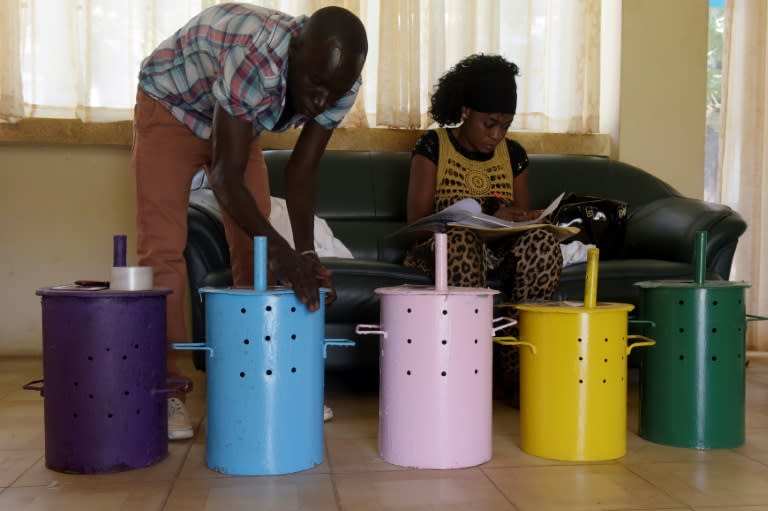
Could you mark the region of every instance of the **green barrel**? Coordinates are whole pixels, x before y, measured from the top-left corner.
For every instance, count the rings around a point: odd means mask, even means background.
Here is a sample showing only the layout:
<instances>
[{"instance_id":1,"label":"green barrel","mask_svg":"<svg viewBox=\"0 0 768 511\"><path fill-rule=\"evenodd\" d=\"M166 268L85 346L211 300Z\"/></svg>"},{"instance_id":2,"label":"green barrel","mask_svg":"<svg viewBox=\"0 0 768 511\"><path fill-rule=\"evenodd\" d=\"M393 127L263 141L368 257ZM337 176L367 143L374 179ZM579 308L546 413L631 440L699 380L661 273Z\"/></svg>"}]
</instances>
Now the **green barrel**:
<instances>
[{"instance_id":1,"label":"green barrel","mask_svg":"<svg viewBox=\"0 0 768 511\"><path fill-rule=\"evenodd\" d=\"M657 342L656 346L643 352L640 364L640 436L652 442L674 446L705 449L738 447L745 441L745 339L747 319L744 294L749 283L721 281L647 281L635 283L642 289L638 311L641 318L654 324L646 330Z\"/></svg>"}]
</instances>

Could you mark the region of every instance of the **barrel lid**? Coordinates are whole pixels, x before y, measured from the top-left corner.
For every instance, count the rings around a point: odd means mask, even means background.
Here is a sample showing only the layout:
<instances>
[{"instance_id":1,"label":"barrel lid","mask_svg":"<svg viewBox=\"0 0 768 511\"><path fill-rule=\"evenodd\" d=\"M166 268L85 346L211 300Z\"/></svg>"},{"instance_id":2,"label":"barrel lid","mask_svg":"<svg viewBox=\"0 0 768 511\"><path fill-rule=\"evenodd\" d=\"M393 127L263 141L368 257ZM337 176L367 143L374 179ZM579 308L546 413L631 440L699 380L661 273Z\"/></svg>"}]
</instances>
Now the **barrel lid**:
<instances>
[{"instance_id":1,"label":"barrel lid","mask_svg":"<svg viewBox=\"0 0 768 511\"><path fill-rule=\"evenodd\" d=\"M691 280L676 280L670 279L668 280L642 281L634 283L637 287L654 289L657 288L674 288L678 289L683 288L726 288L730 287L739 288L749 288L751 284L744 281L732 281L710 280L706 280L701 283Z\"/></svg>"},{"instance_id":2,"label":"barrel lid","mask_svg":"<svg viewBox=\"0 0 768 511\"><path fill-rule=\"evenodd\" d=\"M294 294L293 289L285 286L272 286L262 290L258 290L253 288L239 287L204 287L199 289L200 294L206 293L219 294L259 296L266 295L281 295ZM320 288L319 291L321 295L329 292L329 288Z\"/></svg>"},{"instance_id":3,"label":"barrel lid","mask_svg":"<svg viewBox=\"0 0 768 511\"><path fill-rule=\"evenodd\" d=\"M382 295L471 295L475 296L480 295L492 295L499 294L500 291L488 288L455 287L449 286L443 290L439 290L432 286L422 285L404 284L402 285L375 289L376 293Z\"/></svg>"},{"instance_id":4,"label":"barrel lid","mask_svg":"<svg viewBox=\"0 0 768 511\"><path fill-rule=\"evenodd\" d=\"M36 291L36 295L46 297L58 296L62 297L95 298L121 298L126 297L135 298L165 296L171 293L171 289L158 287L150 290L138 290L134 291L128 290L112 290L108 288L96 289L67 284L56 286L41 288Z\"/></svg>"},{"instance_id":5,"label":"barrel lid","mask_svg":"<svg viewBox=\"0 0 768 511\"><path fill-rule=\"evenodd\" d=\"M519 310L532 312L561 313L591 313L614 312L626 312L634 309L634 305L622 303L602 302L597 302L594 307L585 307L584 302L574 301L543 301L541 302L535 302L515 304L512 306Z\"/></svg>"}]
</instances>

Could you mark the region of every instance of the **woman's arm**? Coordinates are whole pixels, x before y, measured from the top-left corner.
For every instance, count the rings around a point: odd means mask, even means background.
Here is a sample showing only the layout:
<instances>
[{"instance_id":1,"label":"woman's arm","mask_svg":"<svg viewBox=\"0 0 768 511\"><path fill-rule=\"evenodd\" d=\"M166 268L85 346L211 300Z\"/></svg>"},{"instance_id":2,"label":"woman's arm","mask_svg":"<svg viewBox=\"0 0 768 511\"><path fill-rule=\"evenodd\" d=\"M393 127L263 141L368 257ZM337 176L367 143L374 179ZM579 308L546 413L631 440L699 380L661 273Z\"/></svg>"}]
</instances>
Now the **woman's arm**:
<instances>
[{"instance_id":1,"label":"woman's arm","mask_svg":"<svg viewBox=\"0 0 768 511\"><path fill-rule=\"evenodd\" d=\"M527 166L522 172L513 178L513 196L515 205L521 209L527 211L530 209L530 200L528 187L529 175Z\"/></svg>"},{"instance_id":2,"label":"woman's arm","mask_svg":"<svg viewBox=\"0 0 768 511\"><path fill-rule=\"evenodd\" d=\"M411 223L435 212L434 207L435 200L437 168L435 164L426 157L416 153L411 160L407 202L407 222Z\"/></svg>"}]
</instances>

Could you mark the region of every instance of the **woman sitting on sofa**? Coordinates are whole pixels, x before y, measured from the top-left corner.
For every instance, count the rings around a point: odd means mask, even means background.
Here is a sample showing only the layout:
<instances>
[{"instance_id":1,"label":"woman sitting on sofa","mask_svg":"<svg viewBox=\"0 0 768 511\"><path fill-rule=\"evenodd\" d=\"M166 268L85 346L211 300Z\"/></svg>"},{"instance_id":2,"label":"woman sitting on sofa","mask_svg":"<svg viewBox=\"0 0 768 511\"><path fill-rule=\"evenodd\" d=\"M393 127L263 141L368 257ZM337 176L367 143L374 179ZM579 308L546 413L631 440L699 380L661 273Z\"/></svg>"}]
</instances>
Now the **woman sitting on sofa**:
<instances>
[{"instance_id":1,"label":"woman sitting on sofa","mask_svg":"<svg viewBox=\"0 0 768 511\"><path fill-rule=\"evenodd\" d=\"M480 203L484 212L506 220L520 221L538 217L542 212L530 210L528 187L528 158L523 146L505 137L515 116L517 98L516 79L519 67L499 56L476 54L463 59L441 77L431 98L430 115L441 128L427 131L418 139L412 152L407 207L409 223L441 210L462 199L472 197ZM559 242L549 230L534 229L492 241L485 241L473 230L449 226L447 230L448 285L464 287L485 287L489 275L499 279L504 283L504 291L513 302L550 299L557 287L563 263ZM495 346L495 394L515 402L520 374L517 348ZM403 264L434 276L434 245L431 237L416 242L407 251Z\"/></svg>"}]
</instances>

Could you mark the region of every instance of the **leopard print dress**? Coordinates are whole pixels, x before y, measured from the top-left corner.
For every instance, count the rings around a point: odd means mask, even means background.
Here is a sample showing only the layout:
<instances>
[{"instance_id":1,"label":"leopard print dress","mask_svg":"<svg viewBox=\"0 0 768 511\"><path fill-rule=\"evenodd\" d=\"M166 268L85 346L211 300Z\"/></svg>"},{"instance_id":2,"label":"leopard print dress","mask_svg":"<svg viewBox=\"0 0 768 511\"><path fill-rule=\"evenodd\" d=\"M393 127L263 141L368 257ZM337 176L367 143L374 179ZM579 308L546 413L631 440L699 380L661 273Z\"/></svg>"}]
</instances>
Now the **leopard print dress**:
<instances>
[{"instance_id":1,"label":"leopard print dress","mask_svg":"<svg viewBox=\"0 0 768 511\"><path fill-rule=\"evenodd\" d=\"M469 228L447 227L447 278L449 286L466 287L487 287L488 277L502 281L507 298L514 303L550 299L558 285L563 263L559 242L550 231L542 229L531 230L487 243ZM456 142L449 130L443 128L425 133L417 144L413 154L423 154L434 161L434 139L437 134L437 182L434 211L438 211L468 196L477 199L488 214L500 199L511 201L513 197L513 178L527 169L528 159L524 149L515 142L500 143L492 156L467 154ZM519 354L517 347L494 344L494 394L515 404L519 380ZM407 250L403 265L421 270L434 278L434 239L430 238L415 243ZM499 335L518 335L515 327ZM424 150L419 151L420 143Z\"/></svg>"}]
</instances>

